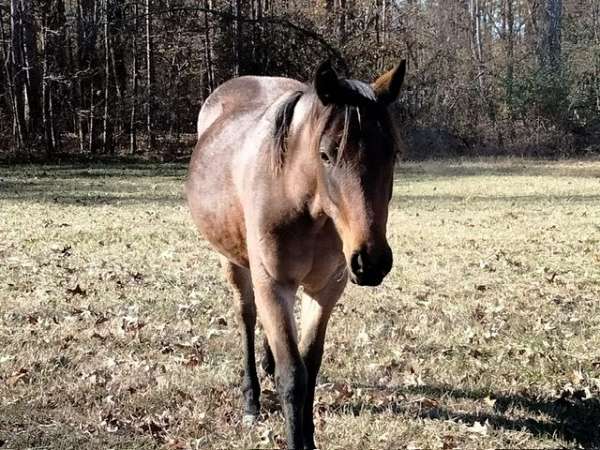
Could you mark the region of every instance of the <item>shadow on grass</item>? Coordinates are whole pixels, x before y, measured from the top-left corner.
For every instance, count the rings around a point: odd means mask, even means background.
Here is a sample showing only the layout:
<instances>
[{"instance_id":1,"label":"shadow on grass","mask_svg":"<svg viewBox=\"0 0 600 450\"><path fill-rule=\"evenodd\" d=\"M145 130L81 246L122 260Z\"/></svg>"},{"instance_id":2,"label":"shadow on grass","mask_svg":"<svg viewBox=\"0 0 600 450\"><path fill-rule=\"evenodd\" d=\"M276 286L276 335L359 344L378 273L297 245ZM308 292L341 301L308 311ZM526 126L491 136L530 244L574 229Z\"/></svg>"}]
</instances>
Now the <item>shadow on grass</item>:
<instances>
[{"instance_id":1,"label":"shadow on grass","mask_svg":"<svg viewBox=\"0 0 600 450\"><path fill-rule=\"evenodd\" d=\"M0 199L55 203L73 205L92 205L150 203L175 204L182 202L182 195L169 195L159 190L155 192L150 188L153 182L183 184L186 173L186 164L137 163L109 163L0 166ZM440 161L424 163L400 163L396 169L396 180L409 179L423 181L446 178L480 176L534 176L538 175L558 177L566 176L600 178L600 164L589 161L568 161L564 164L530 160L518 161L509 160ZM574 202L598 201L600 196L570 195L560 196L491 196L482 195L468 197L469 202L486 201L521 202L558 201L562 200ZM468 199L462 196L426 195L417 196L401 195L394 198L399 201L436 202L442 201L459 202Z\"/></svg>"},{"instance_id":2,"label":"shadow on grass","mask_svg":"<svg viewBox=\"0 0 600 450\"><path fill-rule=\"evenodd\" d=\"M541 176L587 178L600 178L600 165L598 160L576 160L560 161L528 160L520 161L515 159L485 160L467 160L461 161L433 161L421 163L407 162L401 162L397 164L395 171L397 179L417 177L421 179L452 178L483 176Z\"/></svg>"},{"instance_id":3,"label":"shadow on grass","mask_svg":"<svg viewBox=\"0 0 600 450\"><path fill-rule=\"evenodd\" d=\"M0 180L0 200L25 201L39 203L50 203L85 206L124 205L152 203L157 203L169 206L175 206L183 203L183 179L180 184L181 188L179 192L171 193L165 193L163 189L153 189L151 182L141 183L135 183L135 178L129 175L123 177L127 182L104 181L97 178L89 179L85 178L59 179L40 178Z\"/></svg>"},{"instance_id":4,"label":"shadow on grass","mask_svg":"<svg viewBox=\"0 0 600 450\"><path fill-rule=\"evenodd\" d=\"M526 431L537 437L558 438L572 442L584 448L600 448L600 399L594 398L585 400L576 394L555 399L537 397L530 394L509 394L495 393L483 390L473 390L455 389L450 386L430 386L392 388L385 386L354 385L353 389L366 389L388 398L397 399L388 402L372 401L355 401L349 400L331 407L332 412L357 415L365 411L375 414L389 413L431 419L460 421L471 426L477 421L481 423L488 422L492 428L516 431ZM440 401L444 398L465 399L482 401L488 396L495 400L494 413L469 413L462 411L455 411L442 406L427 407L420 405L416 409L413 403L405 401L406 394L426 396L429 400ZM514 409L520 410L533 414L548 417L548 420L511 416L510 411Z\"/></svg>"},{"instance_id":5,"label":"shadow on grass","mask_svg":"<svg viewBox=\"0 0 600 450\"><path fill-rule=\"evenodd\" d=\"M440 202L461 203L467 201L471 204L481 202L487 203L489 202L517 204L544 204L545 202L558 203L564 202L575 203L584 203L589 202L594 203L600 201L600 195L571 194L559 195L501 195L496 194L492 195L468 195L463 196L451 195L395 195L394 200L400 202L400 205L410 202L427 203L435 204Z\"/></svg>"},{"instance_id":6,"label":"shadow on grass","mask_svg":"<svg viewBox=\"0 0 600 450\"><path fill-rule=\"evenodd\" d=\"M0 173L0 199L7 200L89 206L119 204L129 205L133 204L156 203L168 205L178 205L184 201L183 190L184 179L182 172L167 176L161 175L158 180L150 179L156 175L126 172L119 175L113 174L111 179L99 174L84 174L62 177L52 177L38 174L29 177L12 173L10 179L3 179ZM471 204L482 202L502 202L526 204L537 204L547 202L565 202L576 203L600 201L600 195L569 194L561 195L481 195L469 196L434 194L432 195L394 195L394 201L404 205L408 202L429 203L449 202L456 203L467 201ZM174 186L181 186L180 192L166 193L162 187L156 188L152 185L155 181L159 183L170 183Z\"/></svg>"}]
</instances>

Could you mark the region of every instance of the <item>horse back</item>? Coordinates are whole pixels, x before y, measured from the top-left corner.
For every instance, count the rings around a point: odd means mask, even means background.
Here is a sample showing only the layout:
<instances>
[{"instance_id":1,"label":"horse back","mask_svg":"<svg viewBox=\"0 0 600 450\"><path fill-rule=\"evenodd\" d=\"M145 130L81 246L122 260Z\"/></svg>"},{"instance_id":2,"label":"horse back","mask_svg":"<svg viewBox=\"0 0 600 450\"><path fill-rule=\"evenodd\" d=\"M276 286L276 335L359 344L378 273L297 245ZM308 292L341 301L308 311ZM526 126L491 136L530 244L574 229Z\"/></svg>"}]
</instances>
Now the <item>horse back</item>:
<instances>
[{"instance_id":1,"label":"horse back","mask_svg":"<svg viewBox=\"0 0 600 450\"><path fill-rule=\"evenodd\" d=\"M221 85L207 98L200 111L197 123L197 130L199 140L202 135L217 119L243 111L251 113L261 114L281 96L288 92L306 89L306 85L296 80L280 77L243 76L228 81Z\"/></svg>"},{"instance_id":2,"label":"horse back","mask_svg":"<svg viewBox=\"0 0 600 450\"><path fill-rule=\"evenodd\" d=\"M194 221L204 238L208 240L216 250L238 265L248 266L245 215L240 192L250 176L249 170L257 169L251 166L247 171L244 166L257 164L257 154L261 149L259 136L268 136L272 132L269 119L263 120L270 112L271 106L287 93L306 89L306 85L292 79L269 77L252 77L248 76L230 80L215 90L204 103L198 118L198 140L191 159L186 188L187 199Z\"/></svg>"}]
</instances>

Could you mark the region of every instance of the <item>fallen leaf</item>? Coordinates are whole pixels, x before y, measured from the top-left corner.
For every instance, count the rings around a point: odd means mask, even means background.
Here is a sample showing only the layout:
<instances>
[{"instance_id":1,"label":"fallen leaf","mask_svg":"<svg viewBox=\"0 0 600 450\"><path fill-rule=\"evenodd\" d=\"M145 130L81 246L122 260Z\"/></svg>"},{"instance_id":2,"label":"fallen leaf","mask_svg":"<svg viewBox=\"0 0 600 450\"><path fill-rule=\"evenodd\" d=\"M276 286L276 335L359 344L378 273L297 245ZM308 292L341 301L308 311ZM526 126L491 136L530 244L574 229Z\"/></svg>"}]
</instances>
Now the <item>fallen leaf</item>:
<instances>
[{"instance_id":1,"label":"fallen leaf","mask_svg":"<svg viewBox=\"0 0 600 450\"><path fill-rule=\"evenodd\" d=\"M87 291L81 288L79 284L78 284L73 288L67 288L66 290L69 294L74 295L88 296L87 295Z\"/></svg>"},{"instance_id":2,"label":"fallen leaf","mask_svg":"<svg viewBox=\"0 0 600 450\"><path fill-rule=\"evenodd\" d=\"M24 384L27 380L28 370L24 368L22 368L17 371L12 373L7 379L6 382L9 386L13 386L17 384L19 382L24 382Z\"/></svg>"},{"instance_id":3,"label":"fallen leaf","mask_svg":"<svg viewBox=\"0 0 600 450\"><path fill-rule=\"evenodd\" d=\"M166 442L165 447L170 450L178 450L191 448L191 446L186 443L187 442L178 438L171 438Z\"/></svg>"},{"instance_id":4,"label":"fallen leaf","mask_svg":"<svg viewBox=\"0 0 600 450\"><path fill-rule=\"evenodd\" d=\"M571 382L575 385L580 385L584 380L584 376L582 372L579 370L575 369L572 371L571 378L570 376Z\"/></svg>"},{"instance_id":5,"label":"fallen leaf","mask_svg":"<svg viewBox=\"0 0 600 450\"><path fill-rule=\"evenodd\" d=\"M190 355L185 358L183 358L182 363L184 366L189 367L193 367L198 366L201 362L200 358L196 355Z\"/></svg>"},{"instance_id":6,"label":"fallen leaf","mask_svg":"<svg viewBox=\"0 0 600 450\"><path fill-rule=\"evenodd\" d=\"M468 426L467 425L466 430L471 433L475 433L483 435L487 435L489 431L489 423L486 419L486 422L482 425L479 421L475 421L472 426Z\"/></svg>"},{"instance_id":7,"label":"fallen leaf","mask_svg":"<svg viewBox=\"0 0 600 450\"><path fill-rule=\"evenodd\" d=\"M126 332L133 333L137 333L146 324L137 317L126 316L123 319L121 328Z\"/></svg>"},{"instance_id":8,"label":"fallen leaf","mask_svg":"<svg viewBox=\"0 0 600 450\"><path fill-rule=\"evenodd\" d=\"M496 403L496 399L492 399L492 398L488 396L486 398L485 396L484 400L483 400L485 404L493 408L494 407Z\"/></svg>"},{"instance_id":9,"label":"fallen leaf","mask_svg":"<svg viewBox=\"0 0 600 450\"><path fill-rule=\"evenodd\" d=\"M219 327L223 327L227 326L227 322L226 318L222 316L217 316L219 317L214 317L210 320L209 324L211 325L215 325Z\"/></svg>"}]
</instances>

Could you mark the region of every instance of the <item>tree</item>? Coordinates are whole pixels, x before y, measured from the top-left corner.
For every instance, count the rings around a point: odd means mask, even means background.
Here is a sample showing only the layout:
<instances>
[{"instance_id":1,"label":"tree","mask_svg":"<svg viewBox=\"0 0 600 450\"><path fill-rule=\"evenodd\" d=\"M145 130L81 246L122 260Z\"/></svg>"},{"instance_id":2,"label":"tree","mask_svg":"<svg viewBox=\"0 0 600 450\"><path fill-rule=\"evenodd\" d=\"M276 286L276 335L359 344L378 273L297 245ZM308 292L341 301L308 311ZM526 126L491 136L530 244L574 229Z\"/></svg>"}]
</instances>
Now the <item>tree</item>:
<instances>
[{"instance_id":1,"label":"tree","mask_svg":"<svg viewBox=\"0 0 600 450\"><path fill-rule=\"evenodd\" d=\"M280 0L160 0L7 0L0 8L0 118L0 140L11 143L11 151L45 152L49 158L62 152L97 153L138 152L142 147L153 156L167 148L187 149L180 141L193 135L198 110L203 100L219 85L234 75L274 75L309 80L317 63L330 57L341 73L369 81L403 57L410 61L406 87L394 109L395 119L405 127L443 128L471 143L485 142L500 147L556 146L553 142L575 142L561 137L597 122L600 115L600 0L472 0L445 2L426 0L324 0L287 2ZM156 146L159 136L166 145Z\"/></svg>"},{"instance_id":2,"label":"tree","mask_svg":"<svg viewBox=\"0 0 600 450\"><path fill-rule=\"evenodd\" d=\"M153 109L154 105L153 97L154 73L154 52L152 32L152 0L145 0L145 21L146 43L146 128L148 140L148 150L151 151L154 149L155 138L153 130L153 117L154 113Z\"/></svg>"},{"instance_id":3,"label":"tree","mask_svg":"<svg viewBox=\"0 0 600 450\"><path fill-rule=\"evenodd\" d=\"M129 142L130 153L133 154L137 153L137 134L136 117L137 111L138 79L137 39L138 25L138 2L135 0L133 6L133 24L132 41L131 64L131 99L130 118L129 133L130 137Z\"/></svg>"},{"instance_id":4,"label":"tree","mask_svg":"<svg viewBox=\"0 0 600 450\"><path fill-rule=\"evenodd\" d=\"M562 0L544 0L538 8L539 39L538 52L540 67L546 70L559 71L561 64L561 32L562 10Z\"/></svg>"}]
</instances>

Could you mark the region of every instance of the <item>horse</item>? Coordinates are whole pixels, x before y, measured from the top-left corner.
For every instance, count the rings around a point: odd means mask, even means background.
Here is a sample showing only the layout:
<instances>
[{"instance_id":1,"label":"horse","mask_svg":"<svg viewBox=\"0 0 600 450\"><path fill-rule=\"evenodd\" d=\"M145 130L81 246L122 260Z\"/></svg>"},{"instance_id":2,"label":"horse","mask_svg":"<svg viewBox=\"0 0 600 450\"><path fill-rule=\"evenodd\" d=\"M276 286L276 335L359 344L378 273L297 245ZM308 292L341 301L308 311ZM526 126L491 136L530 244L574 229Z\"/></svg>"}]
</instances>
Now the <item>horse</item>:
<instances>
[{"instance_id":1,"label":"horse","mask_svg":"<svg viewBox=\"0 0 600 450\"><path fill-rule=\"evenodd\" d=\"M405 74L405 60L370 84L338 76L330 62L320 63L310 84L283 77L244 76L232 79L219 86L207 99L200 110L197 125L198 139L190 161L185 191L192 218L201 234L220 255L225 276L233 291L233 305L243 344L244 373L242 383L244 402L244 423L258 420L260 391L255 358L255 327L258 319L265 333L263 368L274 377L285 419L287 446L294 449L315 449L313 409L315 385L321 363L328 320L349 279L360 286L378 286L392 268L393 257L386 235L389 202L392 196L394 163L403 146L388 107L397 99ZM299 339L294 314L296 294L302 286L302 297Z\"/></svg>"}]
</instances>

